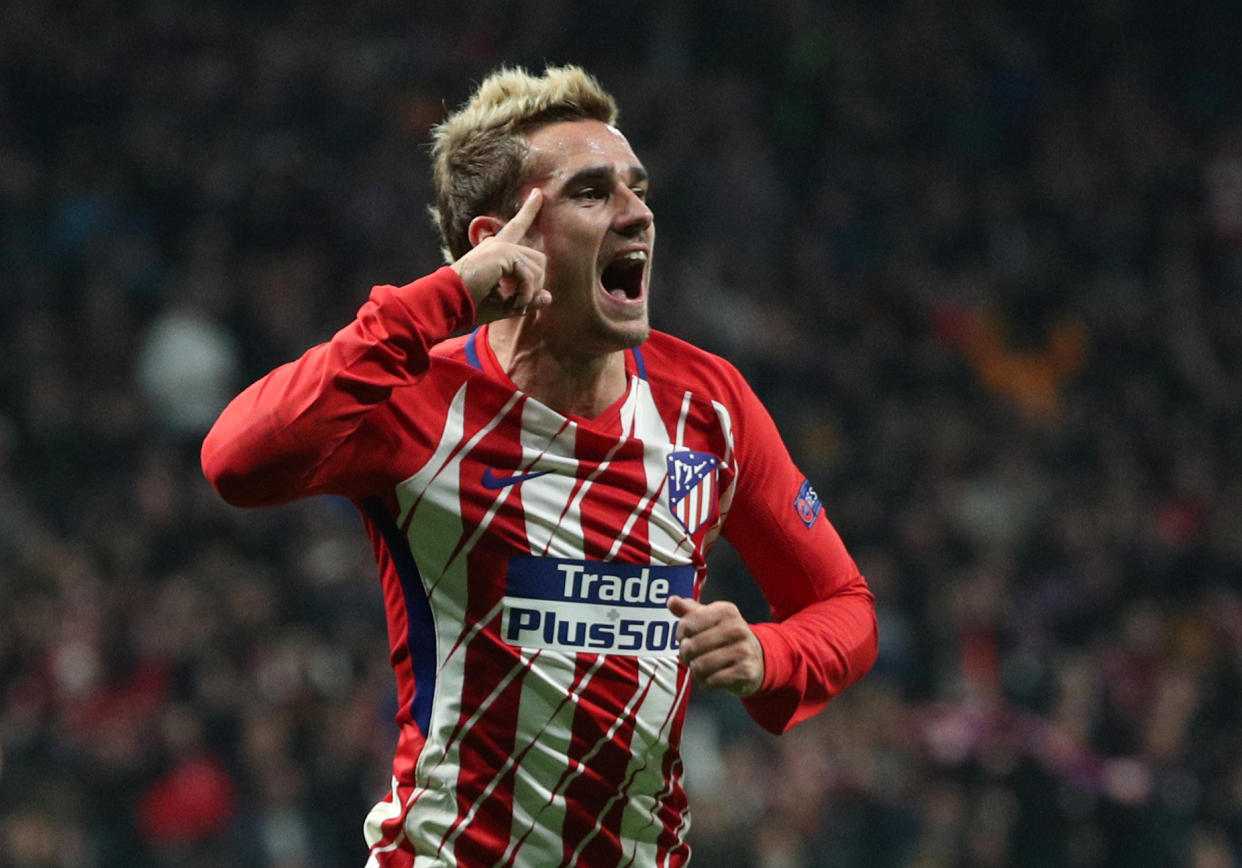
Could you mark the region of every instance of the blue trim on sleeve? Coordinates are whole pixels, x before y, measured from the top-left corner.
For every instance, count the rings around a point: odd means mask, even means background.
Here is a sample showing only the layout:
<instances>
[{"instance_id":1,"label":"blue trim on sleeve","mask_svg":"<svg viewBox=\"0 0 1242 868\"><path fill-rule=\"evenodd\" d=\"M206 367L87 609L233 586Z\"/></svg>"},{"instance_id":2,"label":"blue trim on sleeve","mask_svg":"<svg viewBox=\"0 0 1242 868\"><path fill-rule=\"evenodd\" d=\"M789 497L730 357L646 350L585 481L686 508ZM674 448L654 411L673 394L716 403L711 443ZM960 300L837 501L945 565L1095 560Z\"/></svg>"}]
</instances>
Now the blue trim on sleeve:
<instances>
[{"instance_id":1,"label":"blue trim on sleeve","mask_svg":"<svg viewBox=\"0 0 1242 868\"><path fill-rule=\"evenodd\" d=\"M467 361L471 366L481 371L483 368L478 353L476 342L479 332L476 328L469 336L465 344L464 349Z\"/></svg>"},{"instance_id":2,"label":"blue trim on sleeve","mask_svg":"<svg viewBox=\"0 0 1242 868\"><path fill-rule=\"evenodd\" d=\"M396 568L401 585L405 604L408 628L407 639L415 682L415 689L411 707L412 718L424 736L428 735L433 699L436 685L435 630L430 605L408 542L397 526L394 519L380 498L372 497L362 501L362 507L383 537Z\"/></svg>"}]
</instances>

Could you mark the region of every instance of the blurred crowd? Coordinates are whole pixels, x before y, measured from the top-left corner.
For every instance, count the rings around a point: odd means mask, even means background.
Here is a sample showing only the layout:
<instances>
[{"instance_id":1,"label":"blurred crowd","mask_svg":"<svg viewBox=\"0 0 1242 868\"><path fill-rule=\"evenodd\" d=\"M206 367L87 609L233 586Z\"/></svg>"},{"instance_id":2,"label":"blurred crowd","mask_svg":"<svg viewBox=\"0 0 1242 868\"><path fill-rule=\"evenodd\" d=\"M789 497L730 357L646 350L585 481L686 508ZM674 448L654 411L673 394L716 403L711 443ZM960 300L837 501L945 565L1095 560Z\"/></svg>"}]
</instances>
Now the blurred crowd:
<instances>
[{"instance_id":1,"label":"blurred crowd","mask_svg":"<svg viewBox=\"0 0 1242 868\"><path fill-rule=\"evenodd\" d=\"M1098 0L1077 5L995 0L635 0L631 3L161 0L4 0L0 30L0 812L0 866L322 868L362 864L361 818L388 785L395 712L378 581L352 505L328 498L255 512L220 503L198 473L197 445L218 410L241 386L339 329L377 283L402 283L442 263L429 216L428 128L499 63L581 62L619 98L622 127L649 168L660 236L653 283L653 324L730 357L757 387L878 596L882 652L876 670L825 712L780 739L762 734L733 699L695 692L685 737L696 865L726 868L1236 868L1242 864L1242 109L1242 5L1212 1ZM761 619L767 612L734 553L720 545L707 590Z\"/></svg>"}]
</instances>

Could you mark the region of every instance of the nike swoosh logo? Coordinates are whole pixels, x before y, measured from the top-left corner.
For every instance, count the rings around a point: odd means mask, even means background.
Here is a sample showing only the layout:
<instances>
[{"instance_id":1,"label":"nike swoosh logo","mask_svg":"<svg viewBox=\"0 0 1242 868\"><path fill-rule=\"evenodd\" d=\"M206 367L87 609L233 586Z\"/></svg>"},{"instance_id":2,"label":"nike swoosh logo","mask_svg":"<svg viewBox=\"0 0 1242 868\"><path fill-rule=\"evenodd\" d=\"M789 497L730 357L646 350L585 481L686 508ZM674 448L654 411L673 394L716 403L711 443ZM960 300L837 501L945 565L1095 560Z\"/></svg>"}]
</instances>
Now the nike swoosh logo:
<instances>
[{"instance_id":1,"label":"nike swoosh logo","mask_svg":"<svg viewBox=\"0 0 1242 868\"><path fill-rule=\"evenodd\" d=\"M484 469L482 480L484 487L490 490L496 490L551 473L553 471L544 471L504 476L496 476L490 466Z\"/></svg>"}]
</instances>

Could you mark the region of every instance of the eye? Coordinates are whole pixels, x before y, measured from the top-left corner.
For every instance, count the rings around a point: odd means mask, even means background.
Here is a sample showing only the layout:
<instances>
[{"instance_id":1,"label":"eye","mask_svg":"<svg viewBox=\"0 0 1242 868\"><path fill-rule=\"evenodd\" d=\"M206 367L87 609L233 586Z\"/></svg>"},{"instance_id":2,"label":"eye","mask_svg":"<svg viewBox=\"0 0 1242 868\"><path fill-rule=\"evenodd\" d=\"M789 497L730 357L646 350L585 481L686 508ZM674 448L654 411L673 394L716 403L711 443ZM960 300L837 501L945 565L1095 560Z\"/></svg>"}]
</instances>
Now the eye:
<instances>
[{"instance_id":1,"label":"eye","mask_svg":"<svg viewBox=\"0 0 1242 868\"><path fill-rule=\"evenodd\" d=\"M648 196L648 192L646 188L637 186L631 188L632 191L639 200L646 201Z\"/></svg>"},{"instance_id":2,"label":"eye","mask_svg":"<svg viewBox=\"0 0 1242 868\"><path fill-rule=\"evenodd\" d=\"M589 200L602 200L607 198L608 194L607 190L601 187L595 186L587 186L579 189L576 194L577 198Z\"/></svg>"}]
</instances>

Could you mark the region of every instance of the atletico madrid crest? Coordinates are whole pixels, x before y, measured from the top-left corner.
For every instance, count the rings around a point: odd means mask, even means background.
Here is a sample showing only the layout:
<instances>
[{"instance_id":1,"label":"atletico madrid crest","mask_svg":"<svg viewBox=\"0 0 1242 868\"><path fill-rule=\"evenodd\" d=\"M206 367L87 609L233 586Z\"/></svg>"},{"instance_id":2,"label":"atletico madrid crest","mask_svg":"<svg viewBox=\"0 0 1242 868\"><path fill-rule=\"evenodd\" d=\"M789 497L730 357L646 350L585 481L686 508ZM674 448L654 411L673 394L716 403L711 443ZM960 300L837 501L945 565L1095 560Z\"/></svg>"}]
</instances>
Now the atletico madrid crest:
<instances>
[{"instance_id":1,"label":"atletico madrid crest","mask_svg":"<svg viewBox=\"0 0 1242 868\"><path fill-rule=\"evenodd\" d=\"M717 473L718 459L712 454L688 450L671 453L667 458L668 472L668 492L670 509L689 533L693 534L715 514L717 502Z\"/></svg>"}]
</instances>

